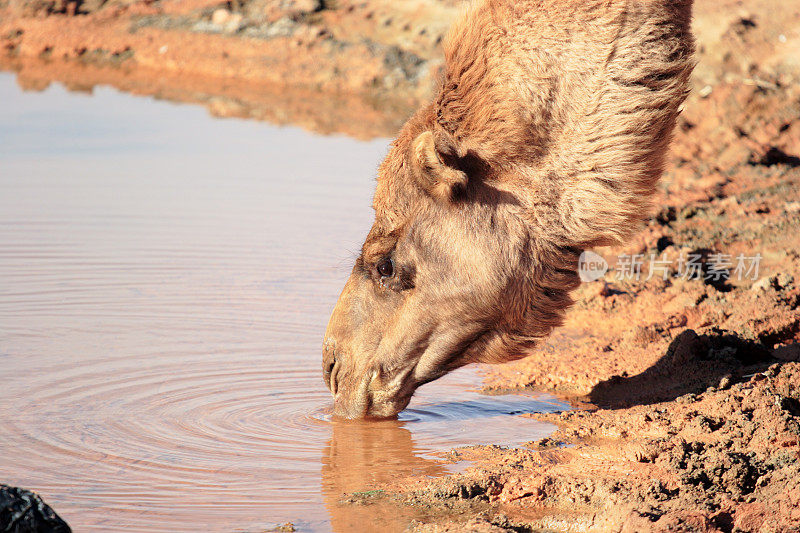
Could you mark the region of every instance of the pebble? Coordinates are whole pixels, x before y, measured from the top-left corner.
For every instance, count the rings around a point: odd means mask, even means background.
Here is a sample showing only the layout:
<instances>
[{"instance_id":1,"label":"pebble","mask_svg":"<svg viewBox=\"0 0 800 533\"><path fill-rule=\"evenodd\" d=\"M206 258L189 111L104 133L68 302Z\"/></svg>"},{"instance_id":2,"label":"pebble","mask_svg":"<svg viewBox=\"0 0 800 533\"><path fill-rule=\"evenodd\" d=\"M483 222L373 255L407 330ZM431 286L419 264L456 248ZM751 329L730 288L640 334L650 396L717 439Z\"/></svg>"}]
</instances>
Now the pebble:
<instances>
[{"instance_id":1,"label":"pebble","mask_svg":"<svg viewBox=\"0 0 800 533\"><path fill-rule=\"evenodd\" d=\"M214 11L211 17L211 22L216 25L223 26L227 23L231 15L231 11L221 8Z\"/></svg>"},{"instance_id":2,"label":"pebble","mask_svg":"<svg viewBox=\"0 0 800 533\"><path fill-rule=\"evenodd\" d=\"M772 286L772 277L763 277L757 281L751 286L751 290L755 292L761 291L765 291Z\"/></svg>"}]
</instances>

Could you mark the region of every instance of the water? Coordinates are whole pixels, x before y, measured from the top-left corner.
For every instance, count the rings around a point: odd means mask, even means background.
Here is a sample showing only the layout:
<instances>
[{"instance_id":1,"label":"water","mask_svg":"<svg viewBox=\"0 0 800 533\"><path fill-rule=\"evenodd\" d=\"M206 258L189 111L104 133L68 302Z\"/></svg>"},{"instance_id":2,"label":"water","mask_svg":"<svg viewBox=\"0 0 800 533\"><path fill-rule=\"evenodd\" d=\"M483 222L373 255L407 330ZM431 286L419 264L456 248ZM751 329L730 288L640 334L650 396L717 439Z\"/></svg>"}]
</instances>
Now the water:
<instances>
[{"instance_id":1,"label":"water","mask_svg":"<svg viewBox=\"0 0 800 533\"><path fill-rule=\"evenodd\" d=\"M128 96L109 89L96 89L93 95L71 94L56 85L39 94L20 92L10 74L0 74L0 444L0 481L39 491L77 531L260 531L291 520L302 531L372 531L376 522L385 530L403 529L418 511L382 506L343 506L337 502L344 492L363 490L413 474L440 475L454 468L440 454L456 446L483 443L518 444L547 435L553 427L514 414L562 409L566 406L545 395L484 396L474 392L481 382L476 369L465 369L422 388L399 422L334 422L329 416L330 396L321 379L321 340L327 319L373 214L369 206L374 174L388 141L361 142L341 137L322 137L256 122L212 119L201 109Z\"/></svg>"}]
</instances>

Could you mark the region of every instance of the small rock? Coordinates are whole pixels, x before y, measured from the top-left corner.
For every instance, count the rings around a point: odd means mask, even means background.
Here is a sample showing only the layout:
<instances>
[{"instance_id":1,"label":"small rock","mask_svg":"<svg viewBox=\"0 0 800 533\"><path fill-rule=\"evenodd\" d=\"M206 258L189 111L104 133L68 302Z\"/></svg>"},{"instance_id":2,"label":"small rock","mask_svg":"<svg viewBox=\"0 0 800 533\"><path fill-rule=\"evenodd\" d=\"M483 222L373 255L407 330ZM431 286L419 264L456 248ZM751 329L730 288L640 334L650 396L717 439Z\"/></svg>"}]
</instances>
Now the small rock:
<instances>
[{"instance_id":1,"label":"small rock","mask_svg":"<svg viewBox=\"0 0 800 533\"><path fill-rule=\"evenodd\" d=\"M633 458L636 462L647 463L653 463L659 455L660 451L658 445L651 443L636 446L632 451Z\"/></svg>"},{"instance_id":2,"label":"small rock","mask_svg":"<svg viewBox=\"0 0 800 533\"><path fill-rule=\"evenodd\" d=\"M755 292L764 291L768 290L772 285L772 277L763 277L757 281L751 286L751 290Z\"/></svg>"},{"instance_id":3,"label":"small rock","mask_svg":"<svg viewBox=\"0 0 800 533\"><path fill-rule=\"evenodd\" d=\"M696 358L702 347L702 343L695 330L687 329L675 337L671 343L667 351L667 357L670 358L673 366L679 367Z\"/></svg>"},{"instance_id":4,"label":"small rock","mask_svg":"<svg viewBox=\"0 0 800 533\"><path fill-rule=\"evenodd\" d=\"M791 274L787 273L781 273L776 276L775 283L776 286L781 289L785 289L791 286L794 282L794 278Z\"/></svg>"},{"instance_id":5,"label":"small rock","mask_svg":"<svg viewBox=\"0 0 800 533\"><path fill-rule=\"evenodd\" d=\"M319 11L325 8L325 3L321 0L283 0L282 5L283 9L294 11L300 13L311 13Z\"/></svg>"},{"instance_id":6,"label":"small rock","mask_svg":"<svg viewBox=\"0 0 800 533\"><path fill-rule=\"evenodd\" d=\"M734 515L734 529L741 531L757 531L762 527L766 520L768 513L763 503L754 503L756 498L752 495L748 495L745 499L746 504L740 504L737 508Z\"/></svg>"},{"instance_id":7,"label":"small rock","mask_svg":"<svg viewBox=\"0 0 800 533\"><path fill-rule=\"evenodd\" d=\"M264 35L269 38L276 37L286 37L294 35L299 29L300 25L287 17L283 17L278 20L269 26Z\"/></svg>"},{"instance_id":8,"label":"small rock","mask_svg":"<svg viewBox=\"0 0 800 533\"><path fill-rule=\"evenodd\" d=\"M690 393L677 397L675 402L683 404L687 404L695 402L697 398L695 394L691 393Z\"/></svg>"},{"instance_id":9,"label":"small rock","mask_svg":"<svg viewBox=\"0 0 800 533\"><path fill-rule=\"evenodd\" d=\"M271 532L290 533L296 531L294 524L290 522L286 522L288 523L278 525L267 531Z\"/></svg>"},{"instance_id":10,"label":"small rock","mask_svg":"<svg viewBox=\"0 0 800 533\"><path fill-rule=\"evenodd\" d=\"M777 376L780 371L780 366L782 366L778 363L775 363L770 366L764 373L767 377L773 377Z\"/></svg>"},{"instance_id":11,"label":"small rock","mask_svg":"<svg viewBox=\"0 0 800 533\"><path fill-rule=\"evenodd\" d=\"M705 85L698 93L701 98L706 98L712 94L713 90L712 86L710 85Z\"/></svg>"},{"instance_id":12,"label":"small rock","mask_svg":"<svg viewBox=\"0 0 800 533\"><path fill-rule=\"evenodd\" d=\"M219 33L223 30L222 26L218 25L206 20L200 20L192 26L192 30L197 32L206 33Z\"/></svg>"},{"instance_id":13,"label":"small rock","mask_svg":"<svg viewBox=\"0 0 800 533\"><path fill-rule=\"evenodd\" d=\"M755 282L751 287L751 291L765 291L771 288L778 290L782 290L790 287L794 282L794 277L788 273L782 273L762 278Z\"/></svg>"},{"instance_id":14,"label":"small rock","mask_svg":"<svg viewBox=\"0 0 800 533\"><path fill-rule=\"evenodd\" d=\"M0 531L15 533L36 533L40 532L59 533L71 533L71 528L36 494L27 490L0 484Z\"/></svg>"},{"instance_id":15,"label":"small rock","mask_svg":"<svg viewBox=\"0 0 800 533\"><path fill-rule=\"evenodd\" d=\"M212 14L211 18L211 22L216 25L223 26L227 23L231 16L231 12L229 10L222 8L215 10Z\"/></svg>"}]
</instances>

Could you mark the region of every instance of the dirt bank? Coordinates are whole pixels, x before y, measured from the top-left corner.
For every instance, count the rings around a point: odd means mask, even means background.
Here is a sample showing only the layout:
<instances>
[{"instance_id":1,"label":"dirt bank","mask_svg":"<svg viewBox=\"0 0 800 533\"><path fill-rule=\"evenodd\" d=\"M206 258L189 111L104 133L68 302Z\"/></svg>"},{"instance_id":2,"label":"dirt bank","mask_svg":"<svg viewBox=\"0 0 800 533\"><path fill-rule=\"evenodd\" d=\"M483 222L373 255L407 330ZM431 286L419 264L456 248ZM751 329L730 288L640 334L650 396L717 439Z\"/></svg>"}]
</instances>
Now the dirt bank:
<instances>
[{"instance_id":1,"label":"dirt bank","mask_svg":"<svg viewBox=\"0 0 800 533\"><path fill-rule=\"evenodd\" d=\"M548 529L574 531L733 531L794 531L800 524L800 470L798 441L800 408L797 385L800 379L800 366L796 362L774 365L737 383L682 396L672 401L614 410L582 411L545 417L562 427L552 438L537 442L531 449L509 451L493 449L473 450L464 454L478 461L481 467L459 476L422 483L402 495L404 504L447 508L475 498L489 504L481 529L512 530ZM462 524L429 524L418 529L425 531L461 530Z\"/></svg>"}]
</instances>

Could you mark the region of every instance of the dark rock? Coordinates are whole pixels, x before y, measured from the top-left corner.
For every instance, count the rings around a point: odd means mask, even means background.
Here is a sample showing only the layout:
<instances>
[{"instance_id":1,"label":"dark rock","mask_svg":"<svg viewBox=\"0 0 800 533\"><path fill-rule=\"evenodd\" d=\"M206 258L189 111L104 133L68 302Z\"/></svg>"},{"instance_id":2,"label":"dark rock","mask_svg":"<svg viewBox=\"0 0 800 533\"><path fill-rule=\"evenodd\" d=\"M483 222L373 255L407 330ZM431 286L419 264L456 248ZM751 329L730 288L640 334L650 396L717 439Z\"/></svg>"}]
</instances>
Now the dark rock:
<instances>
[{"instance_id":1,"label":"dark rock","mask_svg":"<svg viewBox=\"0 0 800 533\"><path fill-rule=\"evenodd\" d=\"M27 490L0 484L0 532L5 533L71 533L70 527L36 494Z\"/></svg>"}]
</instances>

